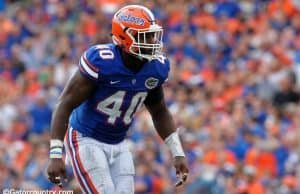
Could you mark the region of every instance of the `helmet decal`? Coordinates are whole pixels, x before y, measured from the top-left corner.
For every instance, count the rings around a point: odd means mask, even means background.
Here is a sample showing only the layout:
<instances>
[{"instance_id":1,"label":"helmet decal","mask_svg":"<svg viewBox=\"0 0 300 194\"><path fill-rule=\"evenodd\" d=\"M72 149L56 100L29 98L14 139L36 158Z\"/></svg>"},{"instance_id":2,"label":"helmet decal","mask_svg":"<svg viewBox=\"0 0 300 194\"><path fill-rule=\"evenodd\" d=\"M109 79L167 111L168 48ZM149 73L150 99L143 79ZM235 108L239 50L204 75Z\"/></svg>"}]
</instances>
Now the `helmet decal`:
<instances>
[{"instance_id":1,"label":"helmet decal","mask_svg":"<svg viewBox=\"0 0 300 194\"><path fill-rule=\"evenodd\" d=\"M145 26L144 25L145 22L143 18L135 17L129 14L127 15L119 15L118 18L120 22L122 22L135 23L137 25Z\"/></svg>"}]
</instances>

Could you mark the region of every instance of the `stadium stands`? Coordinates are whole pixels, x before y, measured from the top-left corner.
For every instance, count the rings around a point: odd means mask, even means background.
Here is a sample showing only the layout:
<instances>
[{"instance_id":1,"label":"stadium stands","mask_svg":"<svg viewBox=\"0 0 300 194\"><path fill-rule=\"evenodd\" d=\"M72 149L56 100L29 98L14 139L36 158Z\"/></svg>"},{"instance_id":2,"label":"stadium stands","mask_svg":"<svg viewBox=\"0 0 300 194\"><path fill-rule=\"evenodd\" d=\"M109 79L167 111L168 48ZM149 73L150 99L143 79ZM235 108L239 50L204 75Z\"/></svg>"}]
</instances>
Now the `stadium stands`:
<instances>
[{"instance_id":1,"label":"stadium stands","mask_svg":"<svg viewBox=\"0 0 300 194\"><path fill-rule=\"evenodd\" d=\"M200 194L300 194L300 1L290 0L192 0L188 1L182 0L155 0L142 2L152 9L164 28L165 51L173 64L169 80L165 85L165 96L170 109L178 125L190 166L190 176L187 185L176 190L177 193ZM0 1L0 167L1 171L0 188L58 189L47 180L45 169L48 161L49 128L52 110L63 87L72 73L76 70L79 56L82 51L92 44L111 42L110 33L110 21L112 14L120 5L138 2L133 0L76 0L26 0L22 1ZM153 129L149 114L143 109L137 115L129 135L129 141L135 156L136 176L136 194L146 194L175 193L174 183L176 179L170 154ZM65 188L79 190L69 167L68 172L70 178Z\"/></svg>"}]
</instances>

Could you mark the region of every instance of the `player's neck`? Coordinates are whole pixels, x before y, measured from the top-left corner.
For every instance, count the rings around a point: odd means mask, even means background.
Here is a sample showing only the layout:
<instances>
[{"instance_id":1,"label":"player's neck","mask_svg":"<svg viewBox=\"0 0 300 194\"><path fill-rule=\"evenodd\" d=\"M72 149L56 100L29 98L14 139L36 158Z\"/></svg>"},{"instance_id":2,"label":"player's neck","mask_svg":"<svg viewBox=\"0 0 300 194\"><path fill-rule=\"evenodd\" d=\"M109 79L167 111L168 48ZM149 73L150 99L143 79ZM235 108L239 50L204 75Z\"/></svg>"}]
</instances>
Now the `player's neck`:
<instances>
[{"instance_id":1,"label":"player's neck","mask_svg":"<svg viewBox=\"0 0 300 194\"><path fill-rule=\"evenodd\" d=\"M124 65L133 72L136 73L141 70L141 69L143 66L147 61L148 60L142 59L142 60L137 58L137 57L134 56L129 54L122 51L121 50L121 54L123 61Z\"/></svg>"}]
</instances>

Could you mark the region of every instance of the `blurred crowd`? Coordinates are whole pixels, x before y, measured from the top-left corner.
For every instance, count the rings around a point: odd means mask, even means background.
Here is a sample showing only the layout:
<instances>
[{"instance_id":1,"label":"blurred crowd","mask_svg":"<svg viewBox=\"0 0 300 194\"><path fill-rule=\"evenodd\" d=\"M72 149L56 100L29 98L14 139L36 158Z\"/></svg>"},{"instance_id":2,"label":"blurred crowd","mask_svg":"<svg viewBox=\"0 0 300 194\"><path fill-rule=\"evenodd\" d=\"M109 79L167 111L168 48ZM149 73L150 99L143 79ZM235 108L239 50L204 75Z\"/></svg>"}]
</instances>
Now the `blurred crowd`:
<instances>
[{"instance_id":1,"label":"blurred crowd","mask_svg":"<svg viewBox=\"0 0 300 194\"><path fill-rule=\"evenodd\" d=\"M145 108L138 112L129 133L129 143L133 152L136 167L135 186L136 194L186 193L191 194L300 194L300 5L298 0L175 0L171 2L167 0L140 1L130 0L43 0L6 1L0 0L0 178L0 188L47 189L58 189L49 182L45 170L48 162L49 138L49 127L53 108L61 91L72 73L77 70L78 58L85 49L94 44L111 42L110 32L112 15L122 5L135 3L142 4L150 8L164 28L164 49L172 63L169 81L164 85L166 101L173 115L189 161L190 171L188 182L183 188L174 189L176 177L169 152L153 128L151 119ZM69 165L68 170L69 179L64 188L80 192Z\"/></svg>"}]
</instances>

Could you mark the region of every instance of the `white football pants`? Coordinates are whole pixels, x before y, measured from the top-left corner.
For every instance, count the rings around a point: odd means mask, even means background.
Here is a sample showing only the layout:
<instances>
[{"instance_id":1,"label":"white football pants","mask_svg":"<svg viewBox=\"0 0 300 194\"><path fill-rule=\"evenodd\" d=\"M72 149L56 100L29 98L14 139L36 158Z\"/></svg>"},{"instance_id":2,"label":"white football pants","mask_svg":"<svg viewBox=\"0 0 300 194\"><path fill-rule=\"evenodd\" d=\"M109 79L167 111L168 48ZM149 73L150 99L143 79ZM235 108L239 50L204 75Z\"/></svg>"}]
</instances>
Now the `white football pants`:
<instances>
[{"instance_id":1,"label":"white football pants","mask_svg":"<svg viewBox=\"0 0 300 194\"><path fill-rule=\"evenodd\" d=\"M68 160L72 165L74 174L81 188L84 193L93 194L97 193L106 194L134 194L134 166L131 152L129 150L126 141L124 141L118 144L106 144L89 137L81 136L83 135L69 126L65 139L65 146Z\"/></svg>"}]
</instances>

